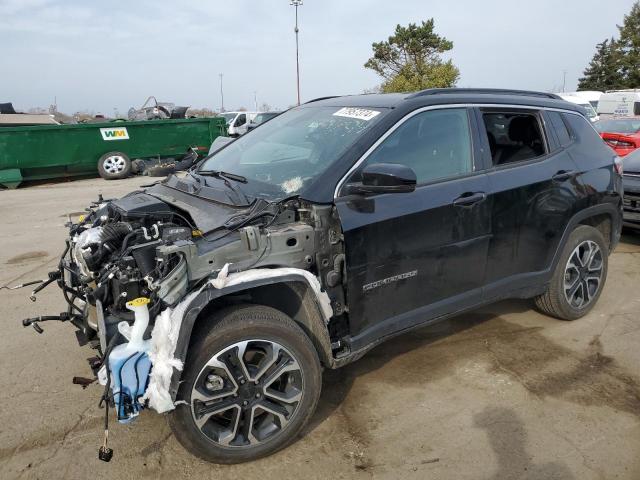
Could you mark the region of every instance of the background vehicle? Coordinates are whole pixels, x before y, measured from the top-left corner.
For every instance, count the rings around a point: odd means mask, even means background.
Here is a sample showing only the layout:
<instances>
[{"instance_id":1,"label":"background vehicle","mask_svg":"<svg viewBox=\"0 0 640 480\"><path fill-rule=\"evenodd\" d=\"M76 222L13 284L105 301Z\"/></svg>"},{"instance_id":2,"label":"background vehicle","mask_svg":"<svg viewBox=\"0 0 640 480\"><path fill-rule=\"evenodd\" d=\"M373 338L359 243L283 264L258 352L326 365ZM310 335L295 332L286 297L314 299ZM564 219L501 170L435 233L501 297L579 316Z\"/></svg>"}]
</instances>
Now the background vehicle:
<instances>
[{"instance_id":1,"label":"background vehicle","mask_svg":"<svg viewBox=\"0 0 640 480\"><path fill-rule=\"evenodd\" d=\"M321 389L321 368L337 368L356 360L386 339L500 299L532 297L540 311L566 321L583 317L594 307L606 280L608 256L619 240L622 218L622 181L620 159L603 143L580 108L551 94L505 90L469 89L433 89L411 94L365 95L319 99L284 112L247 136L241 136L182 176L174 176L117 200L98 202L88 215L71 224L65 252L52 278L60 278L70 309L59 316L79 327L78 338L98 346L103 357L105 398L127 398L115 404L119 421L130 422L148 402L158 413L173 410L168 420L177 439L189 451L211 462L234 463L263 457L293 442L313 414ZM144 371L122 375L123 358L143 358L149 350L157 353ZM149 320L154 324L149 345L141 341ZM146 391L140 387L151 367L152 375ZM39 318L25 319L24 326L38 323Z\"/></svg>"},{"instance_id":2,"label":"background vehicle","mask_svg":"<svg viewBox=\"0 0 640 480\"><path fill-rule=\"evenodd\" d=\"M624 192L624 210L623 214L624 220L624 226L636 229L640 229L640 150L636 150L625 157L624 162L624 172L623 176Z\"/></svg>"},{"instance_id":3,"label":"background vehicle","mask_svg":"<svg viewBox=\"0 0 640 480\"><path fill-rule=\"evenodd\" d=\"M189 107L175 106L175 104L166 102L159 103L154 96L150 96L139 109L130 108L128 112L128 120L135 120L174 119L186 118L186 113Z\"/></svg>"},{"instance_id":4,"label":"background vehicle","mask_svg":"<svg viewBox=\"0 0 640 480\"><path fill-rule=\"evenodd\" d=\"M562 95L572 95L577 96L586 100L591 104L596 111L598 106L599 100L603 92L597 91L577 91L575 92L568 92L560 94Z\"/></svg>"},{"instance_id":5,"label":"background vehicle","mask_svg":"<svg viewBox=\"0 0 640 480\"><path fill-rule=\"evenodd\" d=\"M262 123L275 117L281 114L283 112L261 112L256 115L254 119L249 122L247 126L247 131L251 130L255 128Z\"/></svg>"},{"instance_id":6,"label":"background vehicle","mask_svg":"<svg viewBox=\"0 0 640 480\"><path fill-rule=\"evenodd\" d=\"M600 134L604 141L621 157L625 156L640 147L640 117L612 117L603 119L594 124L595 128Z\"/></svg>"},{"instance_id":7,"label":"background vehicle","mask_svg":"<svg viewBox=\"0 0 640 480\"><path fill-rule=\"evenodd\" d=\"M56 125L59 123L54 119L53 115L47 114L29 114L20 112L16 112L11 102L6 103L0 103L0 127L32 125Z\"/></svg>"},{"instance_id":8,"label":"background vehicle","mask_svg":"<svg viewBox=\"0 0 640 480\"><path fill-rule=\"evenodd\" d=\"M634 116L640 115L640 90L636 89L631 89L627 90L617 90L605 92L599 99L597 111L598 115Z\"/></svg>"},{"instance_id":9,"label":"background vehicle","mask_svg":"<svg viewBox=\"0 0 640 480\"><path fill-rule=\"evenodd\" d=\"M248 122L252 121L259 112L248 112L244 111L242 112L225 112L219 115L224 118L227 123L228 136L236 137L246 133Z\"/></svg>"},{"instance_id":10,"label":"background vehicle","mask_svg":"<svg viewBox=\"0 0 640 480\"><path fill-rule=\"evenodd\" d=\"M588 118L593 122L594 122L600 119L593 106L589 101L582 97L574 94L558 94L563 100L579 105L585 109Z\"/></svg>"}]
</instances>

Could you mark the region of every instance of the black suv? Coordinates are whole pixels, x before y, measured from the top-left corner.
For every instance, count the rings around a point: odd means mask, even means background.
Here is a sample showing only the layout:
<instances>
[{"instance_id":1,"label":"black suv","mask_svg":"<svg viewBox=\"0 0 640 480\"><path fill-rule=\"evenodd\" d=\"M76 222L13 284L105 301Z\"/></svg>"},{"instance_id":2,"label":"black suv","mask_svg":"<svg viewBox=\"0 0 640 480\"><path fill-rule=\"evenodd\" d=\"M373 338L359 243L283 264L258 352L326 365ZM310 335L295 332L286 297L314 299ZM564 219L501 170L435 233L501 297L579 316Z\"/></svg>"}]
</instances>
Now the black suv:
<instances>
[{"instance_id":1,"label":"black suv","mask_svg":"<svg viewBox=\"0 0 640 480\"><path fill-rule=\"evenodd\" d=\"M78 338L98 349L100 361L93 362L119 420L128 423L145 407L166 413L177 439L192 453L213 462L234 463L265 456L292 442L313 414L320 395L322 368L336 368L353 361L385 339L500 299L533 298L539 310L566 321L582 317L594 306L606 281L608 256L619 240L622 218L622 182L620 161L601 139L579 107L550 94L506 90L438 89L409 94L367 95L318 99L283 113L197 164L193 169L116 200L98 202L87 216L70 223L70 235L57 272L49 274L58 281L69 307L59 318L70 321L79 329Z\"/></svg>"}]
</instances>

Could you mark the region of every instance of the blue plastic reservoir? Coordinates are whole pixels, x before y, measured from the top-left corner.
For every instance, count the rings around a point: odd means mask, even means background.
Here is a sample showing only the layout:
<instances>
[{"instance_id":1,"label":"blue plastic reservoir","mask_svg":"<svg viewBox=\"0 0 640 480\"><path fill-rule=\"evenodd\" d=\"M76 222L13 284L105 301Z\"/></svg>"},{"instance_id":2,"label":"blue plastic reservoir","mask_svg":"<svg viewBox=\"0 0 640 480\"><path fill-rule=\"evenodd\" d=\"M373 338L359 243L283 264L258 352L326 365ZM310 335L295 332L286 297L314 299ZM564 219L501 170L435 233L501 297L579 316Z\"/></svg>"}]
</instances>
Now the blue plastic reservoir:
<instances>
[{"instance_id":1,"label":"blue plastic reservoir","mask_svg":"<svg viewBox=\"0 0 640 480\"><path fill-rule=\"evenodd\" d=\"M136 418L143 406L137 400L145 392L148 382L151 363L146 351L131 350L128 344L123 344L115 347L109 355L109 365L112 391L119 422L127 423Z\"/></svg>"}]
</instances>

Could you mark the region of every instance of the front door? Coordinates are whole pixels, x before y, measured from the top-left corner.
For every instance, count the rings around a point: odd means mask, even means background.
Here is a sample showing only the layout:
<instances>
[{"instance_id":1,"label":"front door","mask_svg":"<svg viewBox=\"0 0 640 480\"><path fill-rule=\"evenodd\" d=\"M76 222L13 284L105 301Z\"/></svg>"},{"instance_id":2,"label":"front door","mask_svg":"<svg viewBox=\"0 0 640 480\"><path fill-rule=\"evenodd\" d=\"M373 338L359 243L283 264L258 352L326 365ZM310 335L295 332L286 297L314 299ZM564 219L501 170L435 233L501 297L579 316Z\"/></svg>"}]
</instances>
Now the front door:
<instances>
[{"instance_id":1,"label":"front door","mask_svg":"<svg viewBox=\"0 0 640 480\"><path fill-rule=\"evenodd\" d=\"M452 310L474 305L480 301L486 266L486 257L491 230L489 205L486 199L489 178L475 166L470 111L465 108L440 108L415 113L396 126L359 166L346 183L358 183L362 167L375 163L395 163L407 165L415 171L418 183L415 192L341 197L336 200L345 238L349 315L350 327L353 334L351 349L356 350L373 340L430 320Z\"/></svg>"}]
</instances>

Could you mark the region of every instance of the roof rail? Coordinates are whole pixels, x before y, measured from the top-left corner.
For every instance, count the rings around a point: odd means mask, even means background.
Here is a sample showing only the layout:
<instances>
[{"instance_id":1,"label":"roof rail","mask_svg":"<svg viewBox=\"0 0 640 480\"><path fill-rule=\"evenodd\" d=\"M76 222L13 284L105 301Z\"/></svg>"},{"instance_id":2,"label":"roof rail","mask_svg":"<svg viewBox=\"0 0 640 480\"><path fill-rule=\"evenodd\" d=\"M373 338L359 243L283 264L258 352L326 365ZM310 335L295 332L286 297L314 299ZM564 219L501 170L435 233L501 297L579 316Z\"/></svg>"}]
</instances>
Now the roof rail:
<instances>
[{"instance_id":1,"label":"roof rail","mask_svg":"<svg viewBox=\"0 0 640 480\"><path fill-rule=\"evenodd\" d=\"M413 98L430 95L449 94L484 94L507 95L530 96L561 100L561 99L558 95L551 93L521 90L482 88L434 88L430 89L426 89L415 93L406 98Z\"/></svg>"},{"instance_id":2,"label":"roof rail","mask_svg":"<svg viewBox=\"0 0 640 480\"><path fill-rule=\"evenodd\" d=\"M340 97L337 95L334 95L332 96L319 97L303 103L306 104L307 104L323 100L325 100Z\"/></svg>"}]
</instances>

